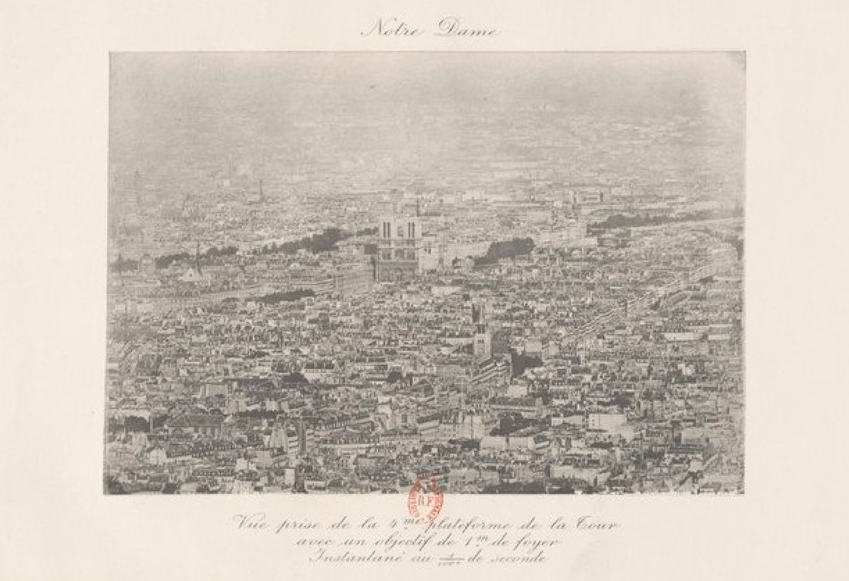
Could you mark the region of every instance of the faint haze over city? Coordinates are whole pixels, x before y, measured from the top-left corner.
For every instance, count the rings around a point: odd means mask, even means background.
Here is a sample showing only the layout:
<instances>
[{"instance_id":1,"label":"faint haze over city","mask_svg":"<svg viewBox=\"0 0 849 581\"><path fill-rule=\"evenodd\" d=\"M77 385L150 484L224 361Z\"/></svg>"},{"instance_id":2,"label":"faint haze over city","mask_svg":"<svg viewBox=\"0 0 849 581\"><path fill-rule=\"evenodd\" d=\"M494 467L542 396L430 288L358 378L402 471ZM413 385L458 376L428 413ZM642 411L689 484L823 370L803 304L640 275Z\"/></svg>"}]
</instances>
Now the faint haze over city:
<instances>
[{"instance_id":1,"label":"faint haze over city","mask_svg":"<svg viewBox=\"0 0 849 581\"><path fill-rule=\"evenodd\" d=\"M228 171L265 181L269 194L341 191L351 187L347 175L355 175L358 187L393 187L432 182L456 189L484 187L487 167L522 167L531 175L573 183L681 184L721 180L724 195L742 195L744 174L745 56L735 53L288 53L115 53L111 59L110 132L110 172L113 180L139 171L146 186L163 194L199 193Z\"/></svg>"}]
</instances>

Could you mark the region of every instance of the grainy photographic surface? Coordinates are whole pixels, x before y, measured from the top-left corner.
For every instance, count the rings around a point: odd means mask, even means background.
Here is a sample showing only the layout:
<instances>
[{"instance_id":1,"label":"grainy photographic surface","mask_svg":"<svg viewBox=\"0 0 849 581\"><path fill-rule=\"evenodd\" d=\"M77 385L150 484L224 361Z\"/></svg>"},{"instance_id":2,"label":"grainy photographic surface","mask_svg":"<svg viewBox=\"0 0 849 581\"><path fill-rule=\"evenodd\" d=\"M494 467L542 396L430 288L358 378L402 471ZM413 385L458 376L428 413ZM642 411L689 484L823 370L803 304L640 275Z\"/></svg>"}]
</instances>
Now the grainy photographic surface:
<instances>
[{"instance_id":1,"label":"grainy photographic surface","mask_svg":"<svg viewBox=\"0 0 849 581\"><path fill-rule=\"evenodd\" d=\"M108 493L405 493L422 478L448 493L743 493L744 473L743 303L745 56L739 53L123 53L110 56L108 319L104 491Z\"/></svg>"}]
</instances>

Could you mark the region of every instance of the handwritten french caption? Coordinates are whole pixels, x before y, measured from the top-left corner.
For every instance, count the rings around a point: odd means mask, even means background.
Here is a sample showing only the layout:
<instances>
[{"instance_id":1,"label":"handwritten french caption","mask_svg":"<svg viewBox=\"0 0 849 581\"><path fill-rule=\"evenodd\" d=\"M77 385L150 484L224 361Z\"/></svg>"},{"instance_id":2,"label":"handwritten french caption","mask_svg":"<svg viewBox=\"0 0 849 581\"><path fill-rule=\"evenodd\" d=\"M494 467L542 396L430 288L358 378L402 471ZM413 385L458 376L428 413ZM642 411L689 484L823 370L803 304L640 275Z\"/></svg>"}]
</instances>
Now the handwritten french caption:
<instances>
[{"instance_id":1,"label":"handwritten french caption","mask_svg":"<svg viewBox=\"0 0 849 581\"><path fill-rule=\"evenodd\" d=\"M622 524L588 515L554 517L544 520L532 517L520 521L474 517L468 518L440 518L430 523L410 518L381 520L371 516L354 518L345 515L325 522L315 520L275 519L262 512L232 515L232 524L240 534L270 535L297 549L312 563L417 563L451 567L480 564L541 564L549 562L551 553L575 535L611 535L621 528Z\"/></svg>"}]
</instances>

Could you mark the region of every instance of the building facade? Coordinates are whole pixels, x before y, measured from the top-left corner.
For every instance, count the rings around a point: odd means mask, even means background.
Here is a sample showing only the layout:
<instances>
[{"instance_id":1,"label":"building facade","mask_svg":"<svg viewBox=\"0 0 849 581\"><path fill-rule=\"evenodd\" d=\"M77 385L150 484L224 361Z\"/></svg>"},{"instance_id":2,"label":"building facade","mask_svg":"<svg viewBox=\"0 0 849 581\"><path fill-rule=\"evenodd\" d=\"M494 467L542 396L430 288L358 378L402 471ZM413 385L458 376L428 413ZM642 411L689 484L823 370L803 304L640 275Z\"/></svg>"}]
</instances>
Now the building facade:
<instances>
[{"instance_id":1,"label":"building facade","mask_svg":"<svg viewBox=\"0 0 849 581\"><path fill-rule=\"evenodd\" d=\"M411 217L403 218L392 217L383 219L378 225L378 246L375 277L377 281L383 282L407 280L415 277L419 269L419 257L421 238L421 227L419 219Z\"/></svg>"}]
</instances>

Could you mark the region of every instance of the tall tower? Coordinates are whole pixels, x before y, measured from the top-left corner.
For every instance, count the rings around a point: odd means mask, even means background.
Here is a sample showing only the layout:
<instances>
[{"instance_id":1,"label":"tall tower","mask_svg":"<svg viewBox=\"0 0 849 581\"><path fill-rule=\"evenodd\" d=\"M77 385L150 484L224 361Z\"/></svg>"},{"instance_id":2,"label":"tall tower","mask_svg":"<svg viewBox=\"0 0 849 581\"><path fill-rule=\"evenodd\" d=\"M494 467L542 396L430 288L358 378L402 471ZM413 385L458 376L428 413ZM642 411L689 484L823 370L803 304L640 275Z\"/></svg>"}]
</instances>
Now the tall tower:
<instances>
[{"instance_id":1,"label":"tall tower","mask_svg":"<svg viewBox=\"0 0 849 581\"><path fill-rule=\"evenodd\" d=\"M488 359L492 357L492 338L488 328L488 310L486 300L473 300L472 305L472 322L475 328L475 332L473 340L473 352L475 357L479 359Z\"/></svg>"},{"instance_id":2,"label":"tall tower","mask_svg":"<svg viewBox=\"0 0 849 581\"><path fill-rule=\"evenodd\" d=\"M479 299L472 301L472 322L475 327L475 333L482 333L486 332L488 319L487 304L485 300Z\"/></svg>"}]
</instances>

